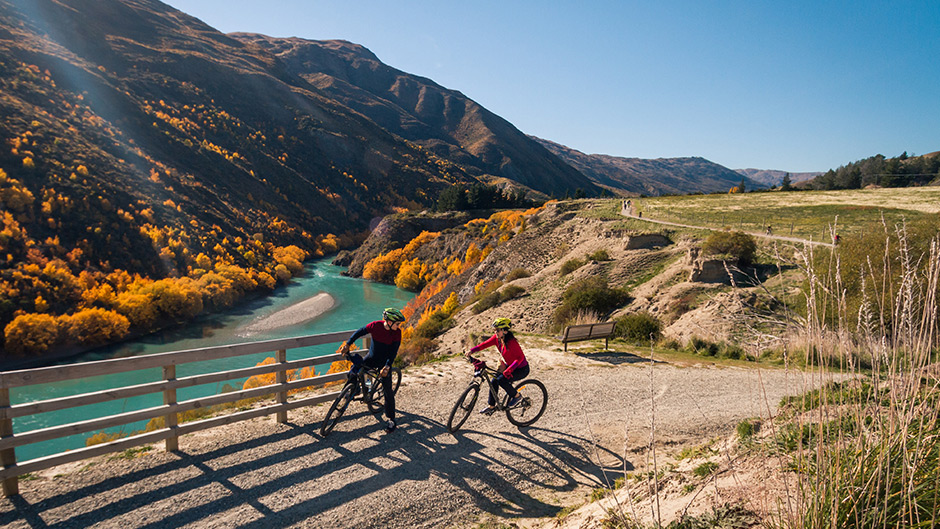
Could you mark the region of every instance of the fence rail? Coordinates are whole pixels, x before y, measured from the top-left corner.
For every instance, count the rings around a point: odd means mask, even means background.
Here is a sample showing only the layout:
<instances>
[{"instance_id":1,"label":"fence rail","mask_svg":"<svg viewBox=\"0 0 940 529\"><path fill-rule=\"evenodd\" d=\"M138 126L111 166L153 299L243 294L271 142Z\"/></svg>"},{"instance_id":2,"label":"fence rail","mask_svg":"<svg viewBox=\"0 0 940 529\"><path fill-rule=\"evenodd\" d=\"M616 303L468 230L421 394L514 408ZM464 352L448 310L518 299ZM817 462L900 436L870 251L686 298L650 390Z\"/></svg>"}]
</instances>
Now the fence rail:
<instances>
[{"instance_id":1,"label":"fence rail","mask_svg":"<svg viewBox=\"0 0 940 529\"><path fill-rule=\"evenodd\" d=\"M306 379L288 381L287 371L327 364L343 358L338 353L290 361L286 360L286 350L340 342L351 336L351 330L324 334L173 352L60 366L0 372L0 479L4 496L18 495L18 478L24 474L104 454L165 440L167 451L178 450L178 438L182 435L275 413L277 422L286 423L288 410L330 401L337 396L336 392L289 401L287 392L345 379L345 373L326 374ZM33 402L11 405L10 389L109 374L117 374L161 367L164 380ZM163 393L163 405L19 433L13 431L13 418L124 399L154 393ZM15 452L17 447L159 417L165 418L163 428L104 443L17 463ZM275 353L275 363L176 378L176 365L250 355L259 353ZM275 373L275 384L177 402L177 389L249 377L269 373ZM273 394L275 398L274 404L206 419L178 424L178 413Z\"/></svg>"}]
</instances>

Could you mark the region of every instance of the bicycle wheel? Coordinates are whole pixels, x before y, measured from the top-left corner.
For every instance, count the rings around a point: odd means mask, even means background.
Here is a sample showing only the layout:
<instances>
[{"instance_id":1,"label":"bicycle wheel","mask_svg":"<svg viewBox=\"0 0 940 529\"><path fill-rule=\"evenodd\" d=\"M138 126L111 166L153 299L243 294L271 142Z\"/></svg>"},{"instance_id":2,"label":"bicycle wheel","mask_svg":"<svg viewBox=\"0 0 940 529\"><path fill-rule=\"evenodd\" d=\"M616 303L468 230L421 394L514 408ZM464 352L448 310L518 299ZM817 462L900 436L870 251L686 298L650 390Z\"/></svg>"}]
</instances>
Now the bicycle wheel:
<instances>
[{"instance_id":1,"label":"bicycle wheel","mask_svg":"<svg viewBox=\"0 0 940 529\"><path fill-rule=\"evenodd\" d=\"M371 373L366 378L369 389L367 394L364 396L368 409L374 414L380 414L384 409L384 389L380 377Z\"/></svg>"},{"instance_id":2,"label":"bicycle wheel","mask_svg":"<svg viewBox=\"0 0 940 529\"><path fill-rule=\"evenodd\" d=\"M324 419L320 429L320 434L325 437L329 434L348 407L353 397L353 386L348 384L343 389L340 394L333 402Z\"/></svg>"},{"instance_id":3,"label":"bicycle wheel","mask_svg":"<svg viewBox=\"0 0 940 529\"><path fill-rule=\"evenodd\" d=\"M392 378L392 382L393 394L397 395L397 392L400 386L402 377L402 372L400 368L396 367L392 367L390 375Z\"/></svg>"},{"instance_id":4,"label":"bicycle wheel","mask_svg":"<svg viewBox=\"0 0 940 529\"><path fill-rule=\"evenodd\" d=\"M472 411L478 396L480 389L479 383L474 382L467 387L453 407L449 417L447 427L449 432L454 433L462 426L469 416Z\"/></svg>"},{"instance_id":5,"label":"bicycle wheel","mask_svg":"<svg viewBox=\"0 0 940 529\"><path fill-rule=\"evenodd\" d=\"M384 389L381 382L381 377L376 375L366 376L370 388L366 398L367 405L372 413L377 414L381 413L384 409ZM393 395L397 395L397 392L400 386L402 373L400 368L394 367L390 371L390 375L392 383Z\"/></svg>"},{"instance_id":6,"label":"bicycle wheel","mask_svg":"<svg viewBox=\"0 0 940 529\"><path fill-rule=\"evenodd\" d=\"M546 407L548 399L547 391L543 383L534 379L531 379L523 381L515 387L516 391L522 395L522 400L517 404L506 409L506 414L509 421L516 426L529 426L538 420L543 413Z\"/></svg>"}]
</instances>

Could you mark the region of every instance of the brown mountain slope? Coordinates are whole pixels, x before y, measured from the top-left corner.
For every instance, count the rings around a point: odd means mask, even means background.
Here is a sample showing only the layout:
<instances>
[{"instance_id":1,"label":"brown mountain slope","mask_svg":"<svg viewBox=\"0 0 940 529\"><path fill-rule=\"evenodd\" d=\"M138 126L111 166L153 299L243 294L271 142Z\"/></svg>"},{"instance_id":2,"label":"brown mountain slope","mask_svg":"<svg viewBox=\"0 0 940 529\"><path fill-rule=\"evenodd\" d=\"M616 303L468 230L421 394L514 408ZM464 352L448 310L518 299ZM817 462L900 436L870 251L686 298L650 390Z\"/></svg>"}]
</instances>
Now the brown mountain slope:
<instances>
[{"instance_id":1,"label":"brown mountain slope","mask_svg":"<svg viewBox=\"0 0 940 529\"><path fill-rule=\"evenodd\" d=\"M669 158L651 159L629 158L595 154L587 154L544 139L534 138L557 156L580 171L597 184L615 192L619 190L631 195L652 195L724 192L740 184L743 175L700 157ZM746 186L751 189L763 186L746 178Z\"/></svg>"},{"instance_id":2,"label":"brown mountain slope","mask_svg":"<svg viewBox=\"0 0 940 529\"><path fill-rule=\"evenodd\" d=\"M384 64L369 50L359 45L340 40L316 41L293 38L276 38L252 34L231 34L233 38L259 45L277 56L291 73L302 77L331 97L367 116L386 129L418 144L436 154L470 168L477 175L505 178L549 195L562 196L580 189L588 194L597 194L601 190L584 176L507 122L459 92L442 87L429 79L405 73Z\"/></svg>"},{"instance_id":3,"label":"brown mountain slope","mask_svg":"<svg viewBox=\"0 0 940 529\"><path fill-rule=\"evenodd\" d=\"M243 294L291 277L285 263L296 269L304 255L330 252L368 228L370 220L399 209L432 204L441 188L478 181L458 166L382 129L375 122L333 100L302 79L289 73L277 58L258 47L227 37L193 18L154 0L0 0L0 233L0 330L19 315L33 317L20 334L24 351L45 349L52 337L36 335L49 327L42 318L64 318L83 310L121 311L105 315L117 326L92 340L95 344L124 336L129 316L132 332L143 332L168 320L184 320L203 310L229 306ZM170 302L160 314L138 312L163 294L137 292L149 281L163 278L192 295ZM305 251L282 250L293 244Z\"/></svg>"}]
</instances>

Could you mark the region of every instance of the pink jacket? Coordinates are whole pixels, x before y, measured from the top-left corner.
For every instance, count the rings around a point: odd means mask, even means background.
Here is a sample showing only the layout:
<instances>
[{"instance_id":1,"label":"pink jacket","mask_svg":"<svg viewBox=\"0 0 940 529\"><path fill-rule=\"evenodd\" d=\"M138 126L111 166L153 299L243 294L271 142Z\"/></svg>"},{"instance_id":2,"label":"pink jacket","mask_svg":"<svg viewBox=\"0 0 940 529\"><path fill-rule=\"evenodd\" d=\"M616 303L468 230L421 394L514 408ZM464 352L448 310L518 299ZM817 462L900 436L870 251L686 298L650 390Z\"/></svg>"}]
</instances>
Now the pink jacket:
<instances>
[{"instance_id":1,"label":"pink jacket","mask_svg":"<svg viewBox=\"0 0 940 529\"><path fill-rule=\"evenodd\" d=\"M493 336L478 345L471 348L469 352L473 353L490 347L496 345L504 361L507 366L504 372L511 374L514 369L528 365L524 354L517 340L513 338L503 347L500 343L497 335L495 333Z\"/></svg>"}]
</instances>

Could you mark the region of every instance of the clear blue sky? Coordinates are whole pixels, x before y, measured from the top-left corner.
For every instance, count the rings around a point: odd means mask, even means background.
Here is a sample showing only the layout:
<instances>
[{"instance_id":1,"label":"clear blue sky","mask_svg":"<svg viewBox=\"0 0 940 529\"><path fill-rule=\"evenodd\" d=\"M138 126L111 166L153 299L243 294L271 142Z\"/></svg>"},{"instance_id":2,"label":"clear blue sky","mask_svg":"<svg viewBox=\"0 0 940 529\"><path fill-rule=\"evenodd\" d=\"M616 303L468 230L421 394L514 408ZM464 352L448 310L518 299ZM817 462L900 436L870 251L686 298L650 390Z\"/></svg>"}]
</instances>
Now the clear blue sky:
<instances>
[{"instance_id":1,"label":"clear blue sky","mask_svg":"<svg viewBox=\"0 0 940 529\"><path fill-rule=\"evenodd\" d=\"M940 1L694 1L545 1L516 0L455 2L447 0L171 0L167 3L226 33L240 31L319 40L342 39L364 45L388 65L461 92L526 132L585 152L644 158L700 156L733 169L752 168L794 171L822 171L877 154L925 153L940 150Z\"/></svg>"}]
</instances>

